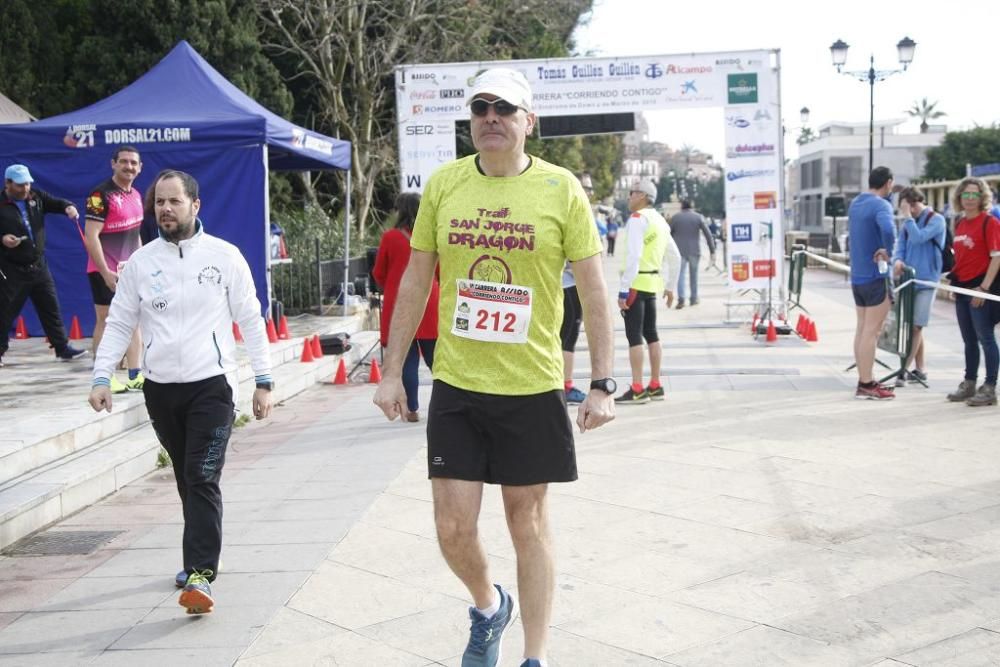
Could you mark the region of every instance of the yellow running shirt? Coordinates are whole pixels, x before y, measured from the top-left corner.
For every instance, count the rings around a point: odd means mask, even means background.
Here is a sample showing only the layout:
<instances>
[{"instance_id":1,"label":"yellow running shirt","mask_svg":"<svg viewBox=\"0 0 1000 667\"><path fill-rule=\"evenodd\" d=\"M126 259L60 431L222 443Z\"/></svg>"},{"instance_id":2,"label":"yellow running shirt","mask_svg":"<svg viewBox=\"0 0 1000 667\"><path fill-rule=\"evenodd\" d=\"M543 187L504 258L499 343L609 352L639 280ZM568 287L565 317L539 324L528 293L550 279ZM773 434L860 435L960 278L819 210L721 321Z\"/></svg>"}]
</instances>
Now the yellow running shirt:
<instances>
[{"instance_id":1,"label":"yellow running shirt","mask_svg":"<svg viewBox=\"0 0 1000 667\"><path fill-rule=\"evenodd\" d=\"M440 265L439 335L433 367L433 377L465 390L500 395L530 395L563 388L563 364L559 334L563 313L561 275L565 260L576 261L601 253L601 245L588 200L578 180L569 171L533 157L529 169L515 177L488 177L479 172L473 155L441 166L427 182L410 242L415 250L438 253Z\"/></svg>"}]
</instances>

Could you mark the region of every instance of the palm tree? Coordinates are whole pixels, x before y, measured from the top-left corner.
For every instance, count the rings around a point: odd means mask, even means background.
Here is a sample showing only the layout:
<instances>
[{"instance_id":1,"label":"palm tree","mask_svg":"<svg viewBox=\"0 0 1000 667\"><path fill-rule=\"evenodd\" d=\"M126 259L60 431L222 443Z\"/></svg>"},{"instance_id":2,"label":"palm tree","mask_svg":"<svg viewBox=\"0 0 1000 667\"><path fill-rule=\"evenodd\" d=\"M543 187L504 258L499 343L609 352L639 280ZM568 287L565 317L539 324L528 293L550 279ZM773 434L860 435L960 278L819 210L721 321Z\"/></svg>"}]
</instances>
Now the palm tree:
<instances>
[{"instance_id":1,"label":"palm tree","mask_svg":"<svg viewBox=\"0 0 1000 667\"><path fill-rule=\"evenodd\" d=\"M915 102L912 107L905 111L908 115L915 118L919 117L921 119L920 130L921 133L926 133L929 127L927 121L930 119L936 119L946 115L945 112L936 110L937 102L929 102L925 96L919 103Z\"/></svg>"}]
</instances>

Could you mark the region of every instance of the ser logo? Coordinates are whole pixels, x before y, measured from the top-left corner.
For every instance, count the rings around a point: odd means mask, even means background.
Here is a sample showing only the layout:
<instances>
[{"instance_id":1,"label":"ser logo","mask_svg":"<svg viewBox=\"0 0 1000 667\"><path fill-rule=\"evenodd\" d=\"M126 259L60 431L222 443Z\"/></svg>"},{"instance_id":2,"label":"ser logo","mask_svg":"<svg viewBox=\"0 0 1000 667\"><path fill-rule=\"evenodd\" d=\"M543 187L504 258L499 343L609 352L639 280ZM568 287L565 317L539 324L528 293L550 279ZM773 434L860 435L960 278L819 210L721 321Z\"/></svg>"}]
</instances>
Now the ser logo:
<instances>
[{"instance_id":1,"label":"ser logo","mask_svg":"<svg viewBox=\"0 0 1000 667\"><path fill-rule=\"evenodd\" d=\"M434 127L428 124L426 125L410 125L406 126L405 131L406 136L415 136L434 135Z\"/></svg>"}]
</instances>

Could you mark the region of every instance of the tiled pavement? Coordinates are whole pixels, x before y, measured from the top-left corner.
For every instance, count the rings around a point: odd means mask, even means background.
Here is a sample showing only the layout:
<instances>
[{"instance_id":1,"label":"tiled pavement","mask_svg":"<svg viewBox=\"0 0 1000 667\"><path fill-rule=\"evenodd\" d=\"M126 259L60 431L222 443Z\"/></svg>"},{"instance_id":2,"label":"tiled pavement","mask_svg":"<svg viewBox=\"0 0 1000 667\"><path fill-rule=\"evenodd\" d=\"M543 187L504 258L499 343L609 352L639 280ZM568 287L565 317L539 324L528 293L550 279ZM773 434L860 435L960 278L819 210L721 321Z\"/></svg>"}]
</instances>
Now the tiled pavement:
<instances>
[{"instance_id":1,"label":"tiled pavement","mask_svg":"<svg viewBox=\"0 0 1000 667\"><path fill-rule=\"evenodd\" d=\"M706 278L700 306L661 314L668 385L666 402L620 408L616 422L577 438L580 481L551 488L558 576L549 658L552 666L658 665L699 666L851 665L980 666L1000 664L1000 466L996 453L997 408L971 409L942 399L961 376L961 346L948 303L938 301L929 334L931 389L905 387L891 404L852 400L854 376L842 370L849 363L854 320L850 292L838 275L810 272L803 300L819 324L819 343L782 338L772 346L751 339L745 328L719 327L725 291L717 278ZM239 429L231 444L224 484L226 502L224 571L215 587L218 611L206 617L187 617L177 605L171 577L180 565L180 514L170 473L157 472L50 529L124 530L110 544L87 556L0 557L0 664L23 665L232 665L458 666L467 631L466 595L437 552L425 473L422 425L387 423L371 404L371 385L337 387L324 384L282 405L271 420ZM480 523L496 580L513 587L516 567L497 492L489 491ZM519 665L521 631L516 624L505 640L505 665ZM624 338L619 336L616 365L620 380L627 374ZM585 345L580 346L577 377L587 378Z\"/></svg>"}]
</instances>

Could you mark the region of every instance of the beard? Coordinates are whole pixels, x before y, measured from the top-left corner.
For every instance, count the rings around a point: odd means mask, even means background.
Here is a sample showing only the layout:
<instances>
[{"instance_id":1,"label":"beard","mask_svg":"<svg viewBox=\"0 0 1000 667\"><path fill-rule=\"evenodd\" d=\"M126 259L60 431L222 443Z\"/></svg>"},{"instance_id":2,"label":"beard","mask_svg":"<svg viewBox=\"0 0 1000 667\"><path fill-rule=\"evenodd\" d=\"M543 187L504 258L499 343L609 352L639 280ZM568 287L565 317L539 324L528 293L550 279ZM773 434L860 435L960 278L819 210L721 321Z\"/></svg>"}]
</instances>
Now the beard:
<instances>
[{"instance_id":1,"label":"beard","mask_svg":"<svg viewBox=\"0 0 1000 667\"><path fill-rule=\"evenodd\" d=\"M190 218L185 222L178 220L173 220L173 228L169 230L165 228L163 224L158 221L158 225L161 237L166 241L175 243L189 238L193 236L195 224L194 218Z\"/></svg>"}]
</instances>

